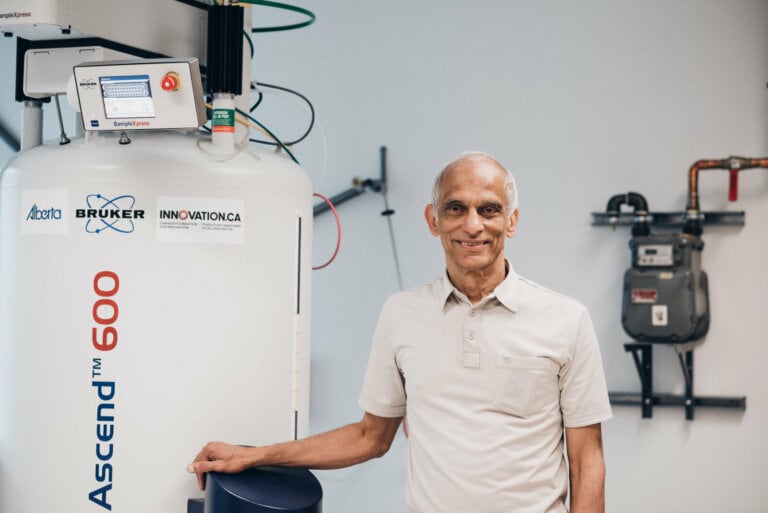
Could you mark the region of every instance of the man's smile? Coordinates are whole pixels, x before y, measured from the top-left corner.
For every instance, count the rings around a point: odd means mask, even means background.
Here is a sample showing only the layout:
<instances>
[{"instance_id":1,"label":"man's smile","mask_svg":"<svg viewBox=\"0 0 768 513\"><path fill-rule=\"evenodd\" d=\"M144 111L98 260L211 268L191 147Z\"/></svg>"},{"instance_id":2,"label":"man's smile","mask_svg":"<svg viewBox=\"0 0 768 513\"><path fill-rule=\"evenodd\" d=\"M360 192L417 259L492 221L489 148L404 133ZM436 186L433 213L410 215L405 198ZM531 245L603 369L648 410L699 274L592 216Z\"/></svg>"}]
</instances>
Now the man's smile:
<instances>
[{"instance_id":1,"label":"man's smile","mask_svg":"<svg viewBox=\"0 0 768 513\"><path fill-rule=\"evenodd\" d=\"M486 240L458 240L454 241L463 247L476 248L490 243Z\"/></svg>"}]
</instances>

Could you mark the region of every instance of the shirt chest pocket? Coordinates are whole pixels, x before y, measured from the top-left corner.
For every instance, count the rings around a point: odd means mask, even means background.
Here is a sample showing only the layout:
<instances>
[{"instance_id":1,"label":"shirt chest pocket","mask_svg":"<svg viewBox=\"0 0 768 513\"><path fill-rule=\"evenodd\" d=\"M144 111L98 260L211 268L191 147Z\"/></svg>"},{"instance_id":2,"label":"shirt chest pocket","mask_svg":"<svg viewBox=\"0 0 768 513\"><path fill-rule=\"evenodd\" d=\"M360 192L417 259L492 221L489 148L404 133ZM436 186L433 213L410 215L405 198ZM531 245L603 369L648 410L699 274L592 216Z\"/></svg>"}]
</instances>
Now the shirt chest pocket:
<instances>
[{"instance_id":1,"label":"shirt chest pocket","mask_svg":"<svg viewBox=\"0 0 768 513\"><path fill-rule=\"evenodd\" d=\"M500 411L521 417L526 417L559 400L558 365L548 358L511 356L503 354L498 354L496 360L496 365L494 379L494 404Z\"/></svg>"}]
</instances>

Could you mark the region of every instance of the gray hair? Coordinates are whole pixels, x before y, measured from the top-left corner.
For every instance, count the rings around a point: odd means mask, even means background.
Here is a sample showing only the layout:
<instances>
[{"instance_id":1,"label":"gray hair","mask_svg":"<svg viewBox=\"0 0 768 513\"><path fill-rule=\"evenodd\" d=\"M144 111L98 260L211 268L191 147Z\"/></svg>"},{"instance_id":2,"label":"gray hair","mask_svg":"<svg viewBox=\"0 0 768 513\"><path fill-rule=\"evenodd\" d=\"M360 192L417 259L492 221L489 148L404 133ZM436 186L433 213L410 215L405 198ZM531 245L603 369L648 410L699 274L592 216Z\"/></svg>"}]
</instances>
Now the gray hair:
<instances>
[{"instance_id":1,"label":"gray hair","mask_svg":"<svg viewBox=\"0 0 768 513\"><path fill-rule=\"evenodd\" d=\"M447 173L466 162L474 162L485 161L490 162L505 172L505 187L507 198L507 216L511 215L518 206L518 193L514 175L500 164L497 160L490 155L486 153L478 151L469 151L461 154L456 158L445 166L435 179L432 191L432 202L434 215L436 219L438 218L440 195L440 190L444 179Z\"/></svg>"}]
</instances>

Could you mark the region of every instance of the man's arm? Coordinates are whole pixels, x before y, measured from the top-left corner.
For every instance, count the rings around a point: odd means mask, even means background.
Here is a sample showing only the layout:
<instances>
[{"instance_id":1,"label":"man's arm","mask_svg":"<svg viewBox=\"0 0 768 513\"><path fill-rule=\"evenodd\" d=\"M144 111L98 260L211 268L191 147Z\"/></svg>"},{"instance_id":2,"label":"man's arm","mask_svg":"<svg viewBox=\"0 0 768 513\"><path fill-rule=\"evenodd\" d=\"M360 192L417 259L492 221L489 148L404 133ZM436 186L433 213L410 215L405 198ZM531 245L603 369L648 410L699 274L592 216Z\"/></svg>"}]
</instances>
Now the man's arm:
<instances>
[{"instance_id":1,"label":"man's arm","mask_svg":"<svg viewBox=\"0 0 768 513\"><path fill-rule=\"evenodd\" d=\"M605 496L604 492L605 468L602 446L601 423L575 428L566 428L566 441L570 475L570 513L605 513Z\"/></svg>"},{"instance_id":2,"label":"man's arm","mask_svg":"<svg viewBox=\"0 0 768 513\"><path fill-rule=\"evenodd\" d=\"M299 440L262 447L243 447L217 442L212 442L206 445L187 469L197 474L198 484L202 491L205 487L204 474L210 471L234 473L253 467L272 465L321 469L330 469L350 466L384 455L389 449L396 433L402 417L390 418L376 416L366 412L361 421L330 431Z\"/></svg>"}]
</instances>

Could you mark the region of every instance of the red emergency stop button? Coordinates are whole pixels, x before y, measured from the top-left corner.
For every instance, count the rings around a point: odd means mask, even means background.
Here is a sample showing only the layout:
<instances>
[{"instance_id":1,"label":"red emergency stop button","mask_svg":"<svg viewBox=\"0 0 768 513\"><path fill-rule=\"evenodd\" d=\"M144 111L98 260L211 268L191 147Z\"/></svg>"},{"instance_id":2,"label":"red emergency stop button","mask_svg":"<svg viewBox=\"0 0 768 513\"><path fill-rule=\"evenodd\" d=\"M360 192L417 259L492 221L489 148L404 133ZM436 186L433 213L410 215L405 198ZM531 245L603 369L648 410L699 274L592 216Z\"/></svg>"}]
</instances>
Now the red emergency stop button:
<instances>
[{"instance_id":1,"label":"red emergency stop button","mask_svg":"<svg viewBox=\"0 0 768 513\"><path fill-rule=\"evenodd\" d=\"M179 86L180 78L178 74L174 72L169 72L161 79L161 88L165 91L169 92L178 90Z\"/></svg>"}]
</instances>

